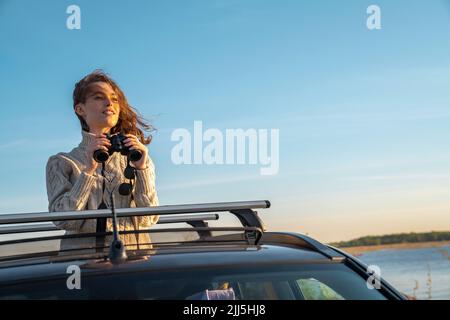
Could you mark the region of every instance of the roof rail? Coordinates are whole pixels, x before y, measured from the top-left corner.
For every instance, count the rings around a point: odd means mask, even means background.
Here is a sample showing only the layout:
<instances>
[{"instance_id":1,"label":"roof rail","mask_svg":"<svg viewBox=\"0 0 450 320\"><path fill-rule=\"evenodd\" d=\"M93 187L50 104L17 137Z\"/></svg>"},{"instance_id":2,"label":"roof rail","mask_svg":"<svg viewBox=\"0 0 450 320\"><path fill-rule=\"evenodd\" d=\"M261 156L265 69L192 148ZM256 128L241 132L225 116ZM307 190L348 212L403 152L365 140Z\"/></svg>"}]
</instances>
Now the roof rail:
<instances>
[{"instance_id":1,"label":"roof rail","mask_svg":"<svg viewBox=\"0 0 450 320\"><path fill-rule=\"evenodd\" d=\"M49 222L47 223L32 223L25 225L16 225L12 226L8 225L0 225L0 235L11 234L26 233L39 232L62 231L53 224ZM202 215L198 214L199 215L190 215L168 216L163 216L158 220L157 224L182 223L187 223L193 226L206 221L211 220L218 220L219 218L218 214L206 214Z\"/></svg>"},{"instance_id":2,"label":"roof rail","mask_svg":"<svg viewBox=\"0 0 450 320\"><path fill-rule=\"evenodd\" d=\"M305 235L289 232L272 232L266 233L262 236L262 243L278 243L286 245L290 245L304 247L313 250L322 254L330 259L334 261L341 261L345 260L345 256L338 252L315 240Z\"/></svg>"},{"instance_id":3,"label":"roof rail","mask_svg":"<svg viewBox=\"0 0 450 320\"><path fill-rule=\"evenodd\" d=\"M210 212L229 212L233 214L237 217L244 227L257 227L264 231L265 229L264 225L257 215L257 212L251 209L264 208L270 208L270 202L266 200L257 201L226 202L218 203L188 204L180 205L170 205L150 207L130 208L124 208L116 209L117 218L150 215L158 215L162 216L169 215L194 214ZM0 225L39 222L45 222L107 218L111 218L111 209L102 209L100 210L72 211L54 212L23 213L15 214L0 214ZM200 221L198 217L195 221ZM175 222L185 222L179 220Z\"/></svg>"},{"instance_id":4,"label":"roof rail","mask_svg":"<svg viewBox=\"0 0 450 320\"><path fill-rule=\"evenodd\" d=\"M245 240L248 244L257 245L262 237L263 231L256 227L197 227L195 228L180 228L158 229L145 229L133 231L134 230L129 230L121 231L120 234L142 234L147 233L151 234L156 233L167 233L175 231L180 232L197 232L200 236L200 240L188 241L175 241L175 243L197 243L204 240L204 238L211 237L211 232L220 231L224 232L229 231L229 232L236 231L243 231L243 238L239 241ZM36 238L16 239L8 240L0 242L1 245L8 245L31 242L56 240L67 239L90 238L100 236L112 236L114 232L108 231L106 232L101 232L73 234L68 234L57 236L48 236ZM160 242L152 242L148 244L156 245L161 243ZM214 239L213 238L208 240L213 243ZM87 248L78 248L81 249L92 249L92 247ZM223 240L219 240L221 243Z\"/></svg>"}]
</instances>

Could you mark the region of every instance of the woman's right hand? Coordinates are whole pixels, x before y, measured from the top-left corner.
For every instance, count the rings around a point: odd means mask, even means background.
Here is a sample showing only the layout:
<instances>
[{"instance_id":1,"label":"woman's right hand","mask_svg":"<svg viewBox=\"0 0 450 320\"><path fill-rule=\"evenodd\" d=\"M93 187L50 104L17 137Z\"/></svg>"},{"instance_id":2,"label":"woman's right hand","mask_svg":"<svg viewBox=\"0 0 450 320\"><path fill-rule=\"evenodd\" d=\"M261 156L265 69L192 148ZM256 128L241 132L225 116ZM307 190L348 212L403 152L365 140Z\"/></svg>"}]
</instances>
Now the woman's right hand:
<instances>
[{"instance_id":1,"label":"woman's right hand","mask_svg":"<svg viewBox=\"0 0 450 320\"><path fill-rule=\"evenodd\" d=\"M103 150L108 151L108 149L111 145L110 141L106 137L106 135L102 134L98 134L92 140L87 147L86 151L87 161L85 172L88 174L92 175L96 170L99 164L94 158L94 152L97 150Z\"/></svg>"}]
</instances>

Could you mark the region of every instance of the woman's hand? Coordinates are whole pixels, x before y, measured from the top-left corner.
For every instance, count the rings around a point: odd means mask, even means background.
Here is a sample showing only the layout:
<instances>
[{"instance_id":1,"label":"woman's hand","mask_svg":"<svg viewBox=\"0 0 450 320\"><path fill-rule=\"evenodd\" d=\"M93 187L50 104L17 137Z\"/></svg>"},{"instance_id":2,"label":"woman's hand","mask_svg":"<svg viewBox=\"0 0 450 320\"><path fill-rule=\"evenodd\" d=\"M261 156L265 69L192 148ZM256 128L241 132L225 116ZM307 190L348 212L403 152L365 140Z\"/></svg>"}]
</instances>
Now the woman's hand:
<instances>
[{"instance_id":1,"label":"woman's hand","mask_svg":"<svg viewBox=\"0 0 450 320\"><path fill-rule=\"evenodd\" d=\"M131 134L126 134L124 135L128 138L123 141L125 146L130 148L128 149L133 150L137 150L141 152L142 156L140 160L138 161L132 162L133 165L135 169L141 170L146 169L145 164L146 166L146 160L148 156L148 150L146 146L140 142L138 138L135 136Z\"/></svg>"},{"instance_id":2,"label":"woman's hand","mask_svg":"<svg viewBox=\"0 0 450 320\"><path fill-rule=\"evenodd\" d=\"M106 135L98 134L92 140L87 147L86 152L87 159L86 163L87 165L85 171L88 174L92 175L98 167L99 163L95 160L93 155L95 151L100 149L103 150L108 151L108 148L112 146L110 142L108 138L107 140Z\"/></svg>"}]
</instances>

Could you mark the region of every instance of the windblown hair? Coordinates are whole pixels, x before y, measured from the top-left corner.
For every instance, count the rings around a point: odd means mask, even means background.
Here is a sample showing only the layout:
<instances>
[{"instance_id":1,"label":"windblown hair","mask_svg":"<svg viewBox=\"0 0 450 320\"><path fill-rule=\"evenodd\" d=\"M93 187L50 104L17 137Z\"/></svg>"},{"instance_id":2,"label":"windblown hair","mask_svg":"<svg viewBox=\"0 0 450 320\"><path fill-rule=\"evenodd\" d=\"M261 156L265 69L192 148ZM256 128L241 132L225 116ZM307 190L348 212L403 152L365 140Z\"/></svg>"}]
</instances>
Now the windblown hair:
<instances>
[{"instance_id":1,"label":"windblown hair","mask_svg":"<svg viewBox=\"0 0 450 320\"><path fill-rule=\"evenodd\" d=\"M146 138L143 131L155 131L154 127L147 122L133 107L129 105L124 93L123 92L113 79L112 79L105 73L101 70L95 70L76 83L73 93L73 108L79 103L85 103L87 95L89 94L90 85L95 82L104 82L110 84L117 95L119 101L120 109L119 118L116 126L111 129L110 133L113 134L117 133L132 134L136 136L142 143L148 145L152 139L151 133ZM82 130L89 132L90 130L87 123L80 115L76 114L80 121Z\"/></svg>"}]
</instances>

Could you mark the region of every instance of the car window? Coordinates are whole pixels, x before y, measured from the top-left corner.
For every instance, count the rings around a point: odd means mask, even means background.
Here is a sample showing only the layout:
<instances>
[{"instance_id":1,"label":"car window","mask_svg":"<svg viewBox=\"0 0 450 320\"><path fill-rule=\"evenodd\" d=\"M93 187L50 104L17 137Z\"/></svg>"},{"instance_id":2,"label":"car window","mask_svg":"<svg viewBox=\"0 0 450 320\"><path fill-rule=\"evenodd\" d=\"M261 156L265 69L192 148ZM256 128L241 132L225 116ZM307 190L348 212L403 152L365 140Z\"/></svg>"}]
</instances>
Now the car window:
<instances>
[{"instance_id":1,"label":"car window","mask_svg":"<svg viewBox=\"0 0 450 320\"><path fill-rule=\"evenodd\" d=\"M193 299L197 300L208 299L251 300L287 300L348 299L386 299L380 291L367 289L365 280L342 263L324 263L320 264L256 266L244 266L224 268L211 267L187 270L167 271L124 272L107 274L103 273L85 275L81 280L81 290L67 290L66 277L45 281L40 281L11 285L5 285L0 288L0 299L153 299Z\"/></svg>"}]
</instances>

